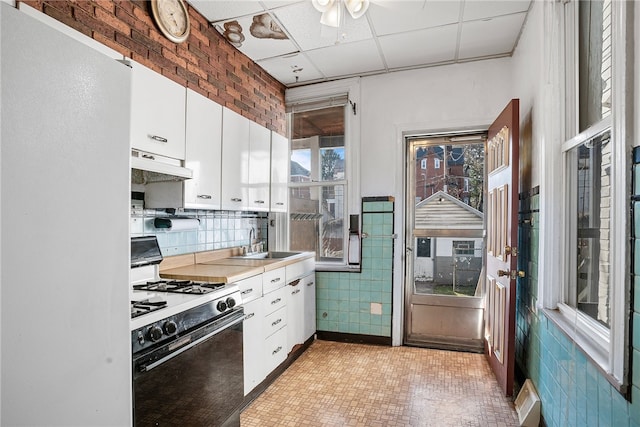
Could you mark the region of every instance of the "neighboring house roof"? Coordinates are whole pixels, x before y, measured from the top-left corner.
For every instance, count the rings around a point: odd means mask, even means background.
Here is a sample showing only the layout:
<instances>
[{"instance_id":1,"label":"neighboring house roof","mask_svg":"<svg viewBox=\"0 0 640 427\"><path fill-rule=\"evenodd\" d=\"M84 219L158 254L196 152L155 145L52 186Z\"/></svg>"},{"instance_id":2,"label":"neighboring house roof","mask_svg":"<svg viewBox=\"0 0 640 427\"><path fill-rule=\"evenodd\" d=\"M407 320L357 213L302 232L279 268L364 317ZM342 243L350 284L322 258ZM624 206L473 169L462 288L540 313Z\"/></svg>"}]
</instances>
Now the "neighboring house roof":
<instances>
[{"instance_id":1,"label":"neighboring house roof","mask_svg":"<svg viewBox=\"0 0 640 427\"><path fill-rule=\"evenodd\" d=\"M422 229L453 230L480 230L484 228L483 213L466 204L447 193L443 191L439 191L416 204L415 215L415 229Z\"/></svg>"}]
</instances>

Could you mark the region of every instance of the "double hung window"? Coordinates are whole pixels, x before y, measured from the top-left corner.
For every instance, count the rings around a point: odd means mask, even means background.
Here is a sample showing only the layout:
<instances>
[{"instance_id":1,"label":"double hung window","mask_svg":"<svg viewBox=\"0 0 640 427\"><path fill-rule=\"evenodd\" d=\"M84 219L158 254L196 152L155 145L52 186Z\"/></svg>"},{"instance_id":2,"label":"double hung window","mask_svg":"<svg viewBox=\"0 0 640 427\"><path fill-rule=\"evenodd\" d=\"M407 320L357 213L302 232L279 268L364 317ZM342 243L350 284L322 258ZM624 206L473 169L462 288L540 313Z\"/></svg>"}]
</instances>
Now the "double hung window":
<instances>
[{"instance_id":1,"label":"double hung window","mask_svg":"<svg viewBox=\"0 0 640 427\"><path fill-rule=\"evenodd\" d=\"M614 10L615 3L610 0L570 1L564 5L565 51L564 78L566 93L565 141L562 145L564 168L564 253L562 290L558 294L557 305L567 327L590 357L606 371L615 385L623 386L625 382L626 338L626 311L625 292L628 292L626 226L627 208L625 198L628 193L625 137L620 124L624 122L624 103L615 98L614 85L624 83L615 80L616 55L624 55L624 51L614 52L614 27L624 12L624 7Z\"/></svg>"}]
</instances>

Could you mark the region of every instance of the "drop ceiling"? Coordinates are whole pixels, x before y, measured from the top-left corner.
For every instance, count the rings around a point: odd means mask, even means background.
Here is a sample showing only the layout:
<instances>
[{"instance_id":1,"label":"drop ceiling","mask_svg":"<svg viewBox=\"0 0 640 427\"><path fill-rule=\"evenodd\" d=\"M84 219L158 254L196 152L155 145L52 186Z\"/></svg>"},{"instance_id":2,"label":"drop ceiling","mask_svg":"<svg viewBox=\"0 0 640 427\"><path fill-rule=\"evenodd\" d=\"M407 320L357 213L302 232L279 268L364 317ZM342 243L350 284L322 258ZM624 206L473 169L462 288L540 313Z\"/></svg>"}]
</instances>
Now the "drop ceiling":
<instances>
[{"instance_id":1,"label":"drop ceiling","mask_svg":"<svg viewBox=\"0 0 640 427\"><path fill-rule=\"evenodd\" d=\"M514 51L530 6L531 0L502 0L494 1L472 0L372 0L365 16L355 20L346 12L342 23L338 29L320 24L320 13L313 6L310 0L282 1L272 0L258 1L188 0L212 25L241 51L287 87L291 87L349 77L385 73L395 71L508 56Z\"/></svg>"}]
</instances>

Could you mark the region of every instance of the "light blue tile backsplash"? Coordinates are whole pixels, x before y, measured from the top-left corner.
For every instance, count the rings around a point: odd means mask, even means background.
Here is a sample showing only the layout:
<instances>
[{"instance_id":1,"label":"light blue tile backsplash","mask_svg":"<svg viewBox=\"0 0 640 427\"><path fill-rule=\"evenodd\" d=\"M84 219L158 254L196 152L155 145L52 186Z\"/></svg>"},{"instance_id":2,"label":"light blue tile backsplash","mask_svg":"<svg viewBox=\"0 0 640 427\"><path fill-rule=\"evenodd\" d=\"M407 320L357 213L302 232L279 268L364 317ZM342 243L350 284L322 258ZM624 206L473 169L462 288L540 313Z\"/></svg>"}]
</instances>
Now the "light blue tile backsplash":
<instances>
[{"instance_id":1,"label":"light blue tile backsplash","mask_svg":"<svg viewBox=\"0 0 640 427\"><path fill-rule=\"evenodd\" d=\"M393 232L393 217L394 203L390 201L364 201L363 205L362 224L362 232L367 233L370 237L362 239L362 248L361 273L341 272L317 272L317 330L322 331L391 337L393 246L394 240L389 237ZM380 308L379 314L373 306Z\"/></svg>"},{"instance_id":2,"label":"light blue tile backsplash","mask_svg":"<svg viewBox=\"0 0 640 427\"><path fill-rule=\"evenodd\" d=\"M133 209L131 215L130 233L132 237L147 235L155 235L160 246L163 256L167 256L248 245L250 229L255 229L255 239L264 242L266 250L268 221L265 214L246 212L195 210L184 210L179 216L199 219L200 223L198 229L185 231L168 231L164 229L155 229L154 224L155 217L171 217L164 210L144 209Z\"/></svg>"}]
</instances>

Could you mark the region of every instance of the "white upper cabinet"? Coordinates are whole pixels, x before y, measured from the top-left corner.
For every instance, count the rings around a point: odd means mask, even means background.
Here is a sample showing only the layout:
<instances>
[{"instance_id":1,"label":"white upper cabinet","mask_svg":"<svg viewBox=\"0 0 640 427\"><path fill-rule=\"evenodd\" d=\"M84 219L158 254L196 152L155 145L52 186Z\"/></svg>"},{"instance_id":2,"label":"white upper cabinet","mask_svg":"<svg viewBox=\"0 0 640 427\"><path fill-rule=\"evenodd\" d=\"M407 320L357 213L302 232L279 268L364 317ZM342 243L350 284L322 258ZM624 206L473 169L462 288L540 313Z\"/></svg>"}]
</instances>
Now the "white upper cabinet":
<instances>
[{"instance_id":1,"label":"white upper cabinet","mask_svg":"<svg viewBox=\"0 0 640 427\"><path fill-rule=\"evenodd\" d=\"M288 190L289 168L289 144L287 138L272 131L271 138L271 185L270 202L271 206L270 210L273 212L287 212L288 208Z\"/></svg>"},{"instance_id":2,"label":"white upper cabinet","mask_svg":"<svg viewBox=\"0 0 640 427\"><path fill-rule=\"evenodd\" d=\"M254 211L269 211L270 205L269 199L270 183L270 159L271 131L268 129L254 122L250 122L249 165L249 169L248 209Z\"/></svg>"},{"instance_id":3,"label":"white upper cabinet","mask_svg":"<svg viewBox=\"0 0 640 427\"><path fill-rule=\"evenodd\" d=\"M188 88L186 99L186 167L193 170L193 178L184 181L184 207L198 209L221 209L221 175L222 147L222 106Z\"/></svg>"},{"instance_id":4,"label":"white upper cabinet","mask_svg":"<svg viewBox=\"0 0 640 427\"><path fill-rule=\"evenodd\" d=\"M222 163L221 167L222 173L222 191L221 208L224 210L246 210L248 206L248 196L247 192L248 188L249 172L249 145L250 121L239 114L225 107L223 111Z\"/></svg>"},{"instance_id":5,"label":"white upper cabinet","mask_svg":"<svg viewBox=\"0 0 640 427\"><path fill-rule=\"evenodd\" d=\"M186 88L174 82L158 73L131 60L132 72L131 123L131 147L143 151L182 160L185 160L185 102Z\"/></svg>"}]
</instances>

